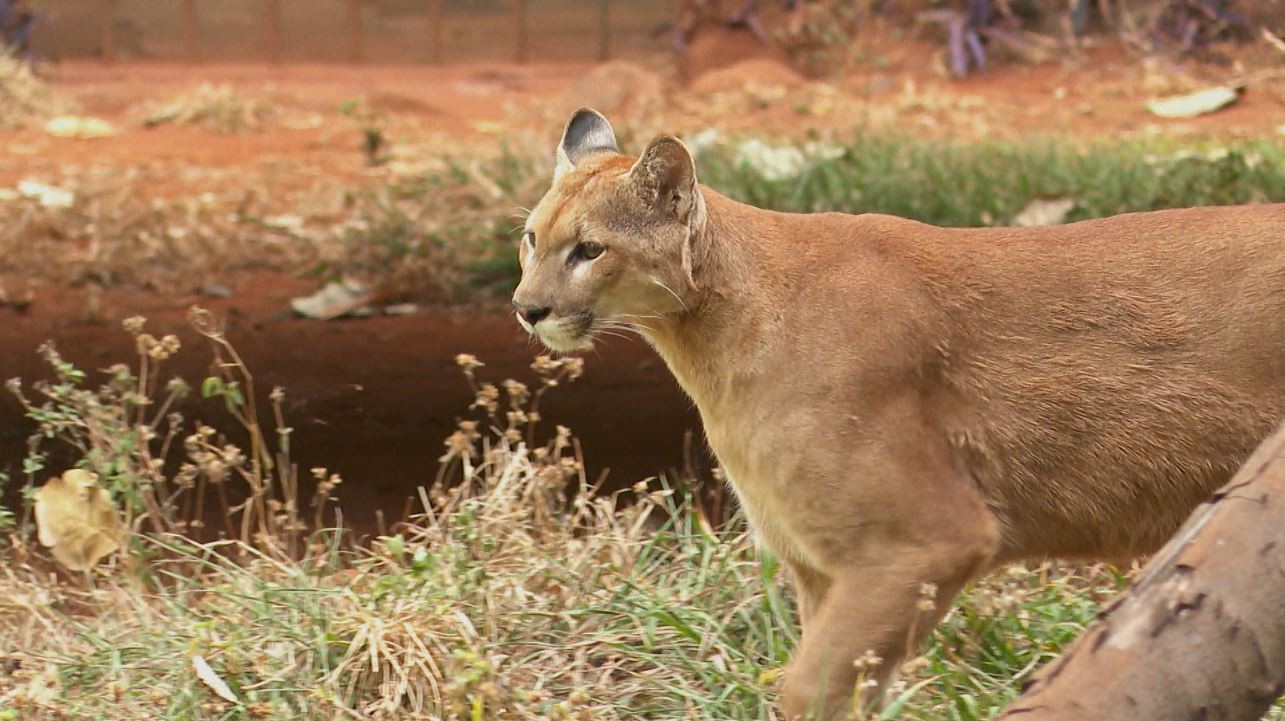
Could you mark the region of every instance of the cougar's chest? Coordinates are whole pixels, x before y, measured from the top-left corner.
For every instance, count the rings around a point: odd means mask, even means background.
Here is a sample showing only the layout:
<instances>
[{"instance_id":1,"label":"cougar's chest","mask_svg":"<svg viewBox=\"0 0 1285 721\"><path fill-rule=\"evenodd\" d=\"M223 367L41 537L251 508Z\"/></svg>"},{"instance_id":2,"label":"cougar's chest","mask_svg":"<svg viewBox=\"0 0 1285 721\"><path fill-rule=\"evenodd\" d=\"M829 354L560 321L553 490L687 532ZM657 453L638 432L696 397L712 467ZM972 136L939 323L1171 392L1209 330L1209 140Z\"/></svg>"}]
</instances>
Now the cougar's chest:
<instances>
[{"instance_id":1,"label":"cougar's chest","mask_svg":"<svg viewBox=\"0 0 1285 721\"><path fill-rule=\"evenodd\" d=\"M781 433L782 421L794 399L780 394L780 389L750 382L764 371L749 372L735 369L748 363L747 356L772 352L761 344L750 350L718 343L684 341L681 335L654 335L647 336L664 358L680 384L695 401L705 427L707 440L725 473L757 541L780 559L818 569L826 568L818 561L822 554L810 548L805 538L809 520L806 504L800 504L797 493L791 498L791 469L798 466L796 454L805 452ZM717 338L719 323L709 327L698 327L691 332L698 338Z\"/></svg>"},{"instance_id":2,"label":"cougar's chest","mask_svg":"<svg viewBox=\"0 0 1285 721\"><path fill-rule=\"evenodd\" d=\"M805 531L807 519L800 517L788 494L792 486L786 476L782 454L789 453L787 449L773 448L761 429L740 426L727 420L712 422L706 418L706 426L709 442L725 473L758 543L783 560L819 569L824 567L817 554L808 548Z\"/></svg>"}]
</instances>

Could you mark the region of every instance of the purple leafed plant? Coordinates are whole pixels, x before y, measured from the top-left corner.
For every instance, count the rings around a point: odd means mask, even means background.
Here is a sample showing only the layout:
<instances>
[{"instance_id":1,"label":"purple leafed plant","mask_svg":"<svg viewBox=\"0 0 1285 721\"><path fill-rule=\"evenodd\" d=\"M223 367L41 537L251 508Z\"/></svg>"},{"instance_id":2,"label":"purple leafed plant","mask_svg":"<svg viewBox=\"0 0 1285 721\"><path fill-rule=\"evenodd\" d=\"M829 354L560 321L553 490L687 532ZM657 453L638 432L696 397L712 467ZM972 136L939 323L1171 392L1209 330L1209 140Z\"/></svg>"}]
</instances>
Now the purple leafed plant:
<instances>
[{"instance_id":1,"label":"purple leafed plant","mask_svg":"<svg viewBox=\"0 0 1285 721\"><path fill-rule=\"evenodd\" d=\"M718 3L711 3L707 0L686 0L680 4L679 21L660 24L653 32L653 36L670 32L672 44L679 53L686 51L688 41L699 25L705 22L707 12L717 7ZM758 0L743 0L742 6L718 22L728 27L745 27L765 44L771 44L771 37L756 14ZM783 5L787 11L797 10L805 0L783 0Z\"/></svg>"},{"instance_id":2,"label":"purple leafed plant","mask_svg":"<svg viewBox=\"0 0 1285 721\"><path fill-rule=\"evenodd\" d=\"M983 32L992 24L996 16L995 9L990 0L966 0L964 11L949 9L930 11L919 15L920 20L944 24L948 31L948 46L951 69L956 76L962 77L968 74L970 67L974 67L980 72L986 69L986 55L982 37Z\"/></svg>"},{"instance_id":3,"label":"purple leafed plant","mask_svg":"<svg viewBox=\"0 0 1285 721\"><path fill-rule=\"evenodd\" d=\"M0 48L21 57L31 60L30 41L30 33L37 19L36 14L31 11L25 0L0 0Z\"/></svg>"}]
</instances>

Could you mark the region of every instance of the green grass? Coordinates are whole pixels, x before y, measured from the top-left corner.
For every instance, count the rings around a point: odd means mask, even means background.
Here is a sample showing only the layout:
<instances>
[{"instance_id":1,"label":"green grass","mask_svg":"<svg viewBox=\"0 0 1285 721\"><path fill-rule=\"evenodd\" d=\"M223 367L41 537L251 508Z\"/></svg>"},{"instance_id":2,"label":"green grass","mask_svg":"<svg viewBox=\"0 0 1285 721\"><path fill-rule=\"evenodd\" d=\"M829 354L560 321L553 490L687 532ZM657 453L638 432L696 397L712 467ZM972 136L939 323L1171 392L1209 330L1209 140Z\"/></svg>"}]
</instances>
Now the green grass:
<instances>
[{"instance_id":1,"label":"green grass","mask_svg":"<svg viewBox=\"0 0 1285 721\"><path fill-rule=\"evenodd\" d=\"M775 146L796 157L797 165L777 178L769 162L755 162L754 140L720 139L698 148L697 173L703 183L738 200L771 209L799 212L827 211L887 213L943 226L1008 225L1031 200L1065 198L1074 201L1067 222L1133 211L1204 205L1285 201L1285 145L1271 140L1179 143L1162 139L1072 144L1065 140L1033 139L1019 143L920 141L892 133L860 135L841 145ZM414 276L417 288L434 287L447 297L460 298L485 293L508 294L520 274L514 249L520 218L517 206L532 207L547 188L551 170L546 153L530 143L505 148L492 158L449 161L445 170L399 186L394 193L405 218L421 221L388 223L387 202L368 210L373 220L348 240L366 270L385 276Z\"/></svg>"},{"instance_id":2,"label":"green grass","mask_svg":"<svg viewBox=\"0 0 1285 721\"><path fill-rule=\"evenodd\" d=\"M1032 199L1069 198L1076 202L1067 219L1072 221L1134 211L1203 205L1285 201L1285 146L1268 141L1175 146L1172 141L1098 142L1080 146L1052 140L1034 140L1019 144L991 142L970 143L920 142L893 135L871 135L832 150L838 157L813 156L796 176L774 180L764 178L745 159L717 147L699 158L697 170L703 181L741 201L772 209L801 212L827 211L887 213L943 226L1006 225Z\"/></svg>"}]
</instances>

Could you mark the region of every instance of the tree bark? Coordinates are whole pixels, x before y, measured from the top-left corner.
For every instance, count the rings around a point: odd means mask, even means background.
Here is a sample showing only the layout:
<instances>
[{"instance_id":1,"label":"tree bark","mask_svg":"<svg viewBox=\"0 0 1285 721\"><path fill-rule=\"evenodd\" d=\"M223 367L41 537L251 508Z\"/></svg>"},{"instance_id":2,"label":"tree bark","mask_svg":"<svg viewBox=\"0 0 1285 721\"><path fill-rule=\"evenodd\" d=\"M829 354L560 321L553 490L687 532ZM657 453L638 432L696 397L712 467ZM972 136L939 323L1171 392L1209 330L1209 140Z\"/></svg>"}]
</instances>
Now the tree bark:
<instances>
[{"instance_id":1,"label":"tree bark","mask_svg":"<svg viewBox=\"0 0 1285 721\"><path fill-rule=\"evenodd\" d=\"M1209 502L1199 507L1175 536L1144 569L1135 585L1107 608L1064 655L1041 670L1000 719L1004 721L1256 721L1285 690L1285 427L1284 423Z\"/></svg>"}]
</instances>

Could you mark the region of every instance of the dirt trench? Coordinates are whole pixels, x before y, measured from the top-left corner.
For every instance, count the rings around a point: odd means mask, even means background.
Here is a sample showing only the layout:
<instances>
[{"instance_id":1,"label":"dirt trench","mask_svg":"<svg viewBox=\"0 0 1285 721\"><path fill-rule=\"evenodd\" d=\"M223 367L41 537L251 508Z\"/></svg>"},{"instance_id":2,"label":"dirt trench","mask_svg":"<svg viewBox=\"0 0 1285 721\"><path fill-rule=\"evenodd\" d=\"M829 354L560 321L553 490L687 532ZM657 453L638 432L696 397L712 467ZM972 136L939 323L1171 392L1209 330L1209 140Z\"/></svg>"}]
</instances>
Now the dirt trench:
<instances>
[{"instance_id":1,"label":"dirt trench","mask_svg":"<svg viewBox=\"0 0 1285 721\"><path fill-rule=\"evenodd\" d=\"M36 351L45 340L53 340L63 357L100 380L94 371L136 359L132 338L121 329L120 320L138 313L148 318L147 329L154 334L176 333L184 343L179 355L163 367L163 378L178 374L195 387L208 374L211 352L184 319L194 302L227 319L229 337L254 374L261 399L276 385L285 388L287 422L293 429L293 454L305 480L311 467L325 467L345 478L337 493L347 520L361 532L373 532L376 510L391 522L399 519L417 487L432 481L445 439L468 414L472 394L454 360L457 353L472 353L487 364L477 372L482 380L535 380L529 365L539 350L505 311L430 311L412 315L323 322L294 317L286 311L290 295L311 290L311 284L268 274L244 279L228 300L115 291L94 296L84 289L42 291L25 312L0 307L4 351L0 355L0 379L20 377L26 382L53 376ZM684 436L701 439L699 418L658 357L643 341L613 339L588 355L582 379L549 392L541 406L544 431L551 433L555 424L568 425L581 440L589 479L608 471L606 489L619 488L684 465ZM15 503L27 438L35 428L7 393L0 400L0 467L14 479L5 503ZM190 399L181 409L191 419L229 428L218 401ZM60 455L49 465L60 471L72 458ZM697 463L704 463L701 443L695 442Z\"/></svg>"}]
</instances>

